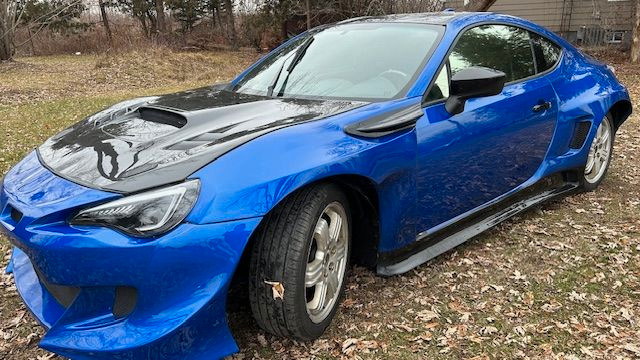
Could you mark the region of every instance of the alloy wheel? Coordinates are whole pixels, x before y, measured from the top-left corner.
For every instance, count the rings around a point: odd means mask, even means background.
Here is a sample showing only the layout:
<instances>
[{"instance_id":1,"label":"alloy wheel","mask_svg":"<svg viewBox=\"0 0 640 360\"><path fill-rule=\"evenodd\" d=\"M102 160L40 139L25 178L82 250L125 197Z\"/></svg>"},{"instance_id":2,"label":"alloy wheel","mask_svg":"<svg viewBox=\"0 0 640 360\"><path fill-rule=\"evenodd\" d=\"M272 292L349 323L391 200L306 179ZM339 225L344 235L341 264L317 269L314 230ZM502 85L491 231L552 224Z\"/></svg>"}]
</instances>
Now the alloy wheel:
<instances>
[{"instance_id":1,"label":"alloy wheel","mask_svg":"<svg viewBox=\"0 0 640 360\"><path fill-rule=\"evenodd\" d=\"M592 184L597 183L603 176L608 166L612 149L612 128L610 120L606 117L605 117L598 128L595 136L590 148L586 165L584 172L585 180Z\"/></svg>"},{"instance_id":2,"label":"alloy wheel","mask_svg":"<svg viewBox=\"0 0 640 360\"><path fill-rule=\"evenodd\" d=\"M333 202L326 206L317 222L309 251L305 274L306 302L307 313L314 323L319 323L325 320L336 304L345 277L349 243L348 217L344 208L339 202Z\"/></svg>"}]
</instances>

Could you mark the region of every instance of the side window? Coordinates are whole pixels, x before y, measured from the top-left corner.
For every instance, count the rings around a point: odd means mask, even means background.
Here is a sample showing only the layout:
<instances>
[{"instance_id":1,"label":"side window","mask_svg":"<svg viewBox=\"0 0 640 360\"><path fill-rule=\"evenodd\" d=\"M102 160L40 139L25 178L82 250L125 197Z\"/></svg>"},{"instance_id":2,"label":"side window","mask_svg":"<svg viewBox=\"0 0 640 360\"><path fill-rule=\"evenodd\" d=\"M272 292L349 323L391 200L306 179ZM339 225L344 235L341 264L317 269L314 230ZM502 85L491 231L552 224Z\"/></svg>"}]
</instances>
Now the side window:
<instances>
[{"instance_id":1,"label":"side window","mask_svg":"<svg viewBox=\"0 0 640 360\"><path fill-rule=\"evenodd\" d=\"M543 72L550 69L555 66L560 57L561 52L561 48L555 44L540 35L535 33L531 33L531 37L534 48L538 72Z\"/></svg>"},{"instance_id":2,"label":"side window","mask_svg":"<svg viewBox=\"0 0 640 360\"><path fill-rule=\"evenodd\" d=\"M427 102L448 98L449 94L449 86L448 65L442 68L439 73L425 100Z\"/></svg>"},{"instance_id":3,"label":"side window","mask_svg":"<svg viewBox=\"0 0 640 360\"><path fill-rule=\"evenodd\" d=\"M529 32L519 28L503 25L482 25L466 31L459 39L449 58L452 75L459 71L472 66L481 66L499 70L505 73L508 82L525 78L535 74L535 68Z\"/></svg>"}]
</instances>

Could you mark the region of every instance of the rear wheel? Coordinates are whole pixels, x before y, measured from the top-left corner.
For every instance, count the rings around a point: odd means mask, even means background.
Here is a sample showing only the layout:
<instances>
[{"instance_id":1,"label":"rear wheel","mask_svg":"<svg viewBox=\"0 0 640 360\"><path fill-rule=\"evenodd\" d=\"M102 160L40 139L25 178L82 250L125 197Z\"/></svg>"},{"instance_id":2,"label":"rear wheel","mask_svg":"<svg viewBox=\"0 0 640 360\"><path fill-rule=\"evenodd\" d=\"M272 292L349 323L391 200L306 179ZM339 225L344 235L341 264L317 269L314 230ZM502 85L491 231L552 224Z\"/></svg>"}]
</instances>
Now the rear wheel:
<instances>
[{"instance_id":1,"label":"rear wheel","mask_svg":"<svg viewBox=\"0 0 640 360\"><path fill-rule=\"evenodd\" d=\"M597 188L603 180L607 172L611 160L615 133L614 132L613 123L608 114L603 120L599 126L590 147L587 161L584 170L582 181L582 186L584 190L591 191Z\"/></svg>"},{"instance_id":2,"label":"rear wheel","mask_svg":"<svg viewBox=\"0 0 640 360\"><path fill-rule=\"evenodd\" d=\"M249 292L252 311L257 322L265 330L274 334L304 340L311 340L320 336L328 326L334 316L343 293L350 252L350 215L346 196L333 184L319 184L296 192L270 213L265 219L258 232L251 258Z\"/></svg>"}]
</instances>

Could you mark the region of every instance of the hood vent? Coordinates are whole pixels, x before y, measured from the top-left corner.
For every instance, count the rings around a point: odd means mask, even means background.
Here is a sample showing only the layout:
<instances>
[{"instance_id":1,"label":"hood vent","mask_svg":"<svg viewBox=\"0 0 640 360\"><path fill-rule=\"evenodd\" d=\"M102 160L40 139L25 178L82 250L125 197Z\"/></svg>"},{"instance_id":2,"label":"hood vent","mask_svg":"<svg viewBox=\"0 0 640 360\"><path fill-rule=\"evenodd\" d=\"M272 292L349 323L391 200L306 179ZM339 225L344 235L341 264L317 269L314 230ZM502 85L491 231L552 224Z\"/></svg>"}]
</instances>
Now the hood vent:
<instances>
[{"instance_id":1,"label":"hood vent","mask_svg":"<svg viewBox=\"0 0 640 360\"><path fill-rule=\"evenodd\" d=\"M150 107L140 107L138 110L141 119L146 121L158 123L173 126L177 128L181 128L185 126L188 120L183 116L177 113L161 109Z\"/></svg>"}]
</instances>

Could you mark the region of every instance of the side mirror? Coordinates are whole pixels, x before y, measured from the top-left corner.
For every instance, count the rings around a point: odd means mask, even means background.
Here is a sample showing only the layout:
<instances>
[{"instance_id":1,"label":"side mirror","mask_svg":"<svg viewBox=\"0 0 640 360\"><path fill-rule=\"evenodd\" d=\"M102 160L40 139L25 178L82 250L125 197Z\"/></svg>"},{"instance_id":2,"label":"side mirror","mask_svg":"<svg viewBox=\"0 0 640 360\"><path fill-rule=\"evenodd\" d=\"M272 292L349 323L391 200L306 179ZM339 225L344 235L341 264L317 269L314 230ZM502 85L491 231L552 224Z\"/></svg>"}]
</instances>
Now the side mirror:
<instances>
[{"instance_id":1,"label":"side mirror","mask_svg":"<svg viewBox=\"0 0 640 360\"><path fill-rule=\"evenodd\" d=\"M458 72L451 78L450 89L450 95L445 104L445 108L452 116L463 112L466 100L472 98L490 96L496 95L502 92L506 79L505 73L493 69L482 67L470 67Z\"/></svg>"}]
</instances>

